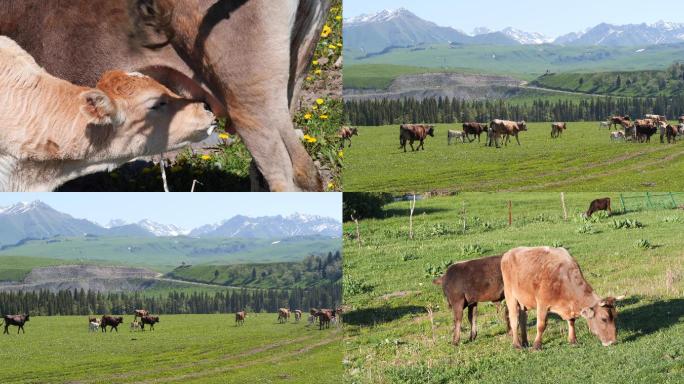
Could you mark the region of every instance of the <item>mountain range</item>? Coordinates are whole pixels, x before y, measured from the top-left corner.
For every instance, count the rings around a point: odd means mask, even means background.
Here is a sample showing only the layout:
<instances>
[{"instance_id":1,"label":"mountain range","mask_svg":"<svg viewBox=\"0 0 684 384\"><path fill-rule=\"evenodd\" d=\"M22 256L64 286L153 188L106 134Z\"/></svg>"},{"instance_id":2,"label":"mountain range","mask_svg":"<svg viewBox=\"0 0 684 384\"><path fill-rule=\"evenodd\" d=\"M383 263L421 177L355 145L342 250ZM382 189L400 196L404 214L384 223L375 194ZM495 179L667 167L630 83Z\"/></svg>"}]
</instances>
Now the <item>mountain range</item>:
<instances>
[{"instance_id":1,"label":"mountain range","mask_svg":"<svg viewBox=\"0 0 684 384\"><path fill-rule=\"evenodd\" d=\"M405 8L394 10L383 10L379 12L345 19L344 30L344 37L346 49L358 50L365 55L372 55L382 53L392 48L416 47L424 44L479 45L534 45L545 44L583 46L642 46L684 43L684 23L675 23L660 21L653 24L644 23L640 24L614 25L603 23L584 31L571 33L553 39L539 33L523 31L509 27L499 31L493 31L486 28L477 28L470 34L451 27L440 26L435 23L420 18Z\"/></svg>"},{"instance_id":2,"label":"mountain range","mask_svg":"<svg viewBox=\"0 0 684 384\"><path fill-rule=\"evenodd\" d=\"M0 208L0 247L19 243L33 239L45 239L57 236L70 237L170 237L184 236L206 238L204 237L247 238L285 238L315 235L337 238L341 236L341 223L331 218L297 213L289 216L267 216L253 218L239 215L215 224L209 224L190 230L173 225L156 223L146 219L132 224L119 219L114 219L104 226L85 219L79 219L59 211L40 201L18 203L8 207Z\"/></svg>"}]
</instances>

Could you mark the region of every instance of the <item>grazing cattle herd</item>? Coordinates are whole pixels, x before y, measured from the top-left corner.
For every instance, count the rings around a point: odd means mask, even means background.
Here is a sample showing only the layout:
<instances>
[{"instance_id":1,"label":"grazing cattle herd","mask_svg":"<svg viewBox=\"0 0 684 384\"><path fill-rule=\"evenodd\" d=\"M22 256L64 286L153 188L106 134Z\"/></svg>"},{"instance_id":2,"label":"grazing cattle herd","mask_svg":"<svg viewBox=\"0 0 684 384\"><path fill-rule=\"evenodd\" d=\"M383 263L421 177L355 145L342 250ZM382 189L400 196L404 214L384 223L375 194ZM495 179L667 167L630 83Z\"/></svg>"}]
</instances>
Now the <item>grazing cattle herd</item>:
<instances>
[{"instance_id":1,"label":"grazing cattle herd","mask_svg":"<svg viewBox=\"0 0 684 384\"><path fill-rule=\"evenodd\" d=\"M680 116L678 119L679 124L671 125L666 116L662 115L646 114L643 119L637 119L633 121L629 116L612 116L605 122L601 122L599 128L618 126L622 128L616 131L612 131L610 134L611 141L628 141L642 143L649 143L652 136L658 133L660 137L660 143L664 143L675 144L678 136L684 135L684 116Z\"/></svg>"}]
</instances>

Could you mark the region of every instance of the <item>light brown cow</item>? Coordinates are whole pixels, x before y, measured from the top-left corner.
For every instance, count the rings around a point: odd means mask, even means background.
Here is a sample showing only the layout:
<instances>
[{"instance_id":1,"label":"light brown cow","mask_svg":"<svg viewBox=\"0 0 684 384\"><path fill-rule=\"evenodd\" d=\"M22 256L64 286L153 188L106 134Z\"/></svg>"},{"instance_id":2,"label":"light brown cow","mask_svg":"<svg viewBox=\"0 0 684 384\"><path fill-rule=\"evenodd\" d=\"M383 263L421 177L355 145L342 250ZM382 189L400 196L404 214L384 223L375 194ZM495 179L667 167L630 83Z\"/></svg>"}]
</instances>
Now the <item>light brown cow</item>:
<instances>
[{"instance_id":1,"label":"light brown cow","mask_svg":"<svg viewBox=\"0 0 684 384\"><path fill-rule=\"evenodd\" d=\"M340 138L341 138L340 149L343 149L345 141L349 141L349 143L348 147L352 147L352 136L358 136L358 128L354 127L342 127L339 132Z\"/></svg>"},{"instance_id":2,"label":"light brown cow","mask_svg":"<svg viewBox=\"0 0 684 384\"><path fill-rule=\"evenodd\" d=\"M283 323L289 321L290 314L290 310L286 308L279 308L278 315L278 321L279 323Z\"/></svg>"},{"instance_id":3,"label":"light brown cow","mask_svg":"<svg viewBox=\"0 0 684 384\"><path fill-rule=\"evenodd\" d=\"M489 126L490 132L490 141L487 145L491 146L491 139L496 144L496 148L500 148L499 143L499 138L505 135L504 143L507 145L510 140L510 136L514 136L519 146L520 144L518 133L521 131L527 131L527 126L525 121L518 122L496 119L491 121Z\"/></svg>"},{"instance_id":4,"label":"light brown cow","mask_svg":"<svg viewBox=\"0 0 684 384\"><path fill-rule=\"evenodd\" d=\"M510 250L503 255L501 265L506 303L508 308L514 347L528 346L526 327L527 310L537 308L537 332L533 347L541 350L543 333L546 327L546 320L549 311L555 313L568 322L569 329L568 340L571 344L576 344L575 320L581 316L587 320L590 331L598 337L605 347L617 341L617 332L615 321L617 314L614 303L621 298L608 297L603 299L596 294L583 276L579 266L566 249L545 247L521 247ZM520 325L522 343L518 336L518 325Z\"/></svg>"},{"instance_id":5,"label":"light brown cow","mask_svg":"<svg viewBox=\"0 0 684 384\"><path fill-rule=\"evenodd\" d=\"M681 115L678 119L679 123L684 123L684 114L682 117Z\"/></svg>"},{"instance_id":6,"label":"light brown cow","mask_svg":"<svg viewBox=\"0 0 684 384\"><path fill-rule=\"evenodd\" d=\"M434 137L435 130L433 125L421 124L402 124L400 127L400 145L399 149L403 149L406 153L406 144L409 143L413 151L418 151L422 148L424 151L424 140L429 136ZM413 145L414 141L419 141L419 145L414 149Z\"/></svg>"},{"instance_id":7,"label":"light brown cow","mask_svg":"<svg viewBox=\"0 0 684 384\"><path fill-rule=\"evenodd\" d=\"M236 313L236 320L235 318L236 325L243 325L246 316L246 312L245 311L241 311Z\"/></svg>"},{"instance_id":8,"label":"light brown cow","mask_svg":"<svg viewBox=\"0 0 684 384\"><path fill-rule=\"evenodd\" d=\"M460 341L461 325L464 308L468 307L468 318L471 325L470 342L477 337L477 302L501 302L504 298L504 288L501 273L501 256L499 255L461 262L451 265L443 276L433 280L433 284L441 286L449 304L453 311L454 318L453 322L454 326L452 343L457 346ZM508 319L506 326L509 328Z\"/></svg>"},{"instance_id":9,"label":"light brown cow","mask_svg":"<svg viewBox=\"0 0 684 384\"><path fill-rule=\"evenodd\" d=\"M301 319L302 315L302 311L298 309L294 311L295 319L296 322L299 322Z\"/></svg>"},{"instance_id":10,"label":"light brown cow","mask_svg":"<svg viewBox=\"0 0 684 384\"><path fill-rule=\"evenodd\" d=\"M331 5L331 0L83 0L57 1L33 0L3 0L0 9L0 35L7 35L20 43L50 72L79 85L94 86L101 73L111 68L148 73L177 93L187 88L185 79L201 85L206 92L198 98L209 103L216 115L229 117L228 127L239 134L253 157L265 183L256 183L252 186L268 187L273 191L323 190L322 181L317 168L293 129L291 113L298 105L298 96Z\"/></svg>"},{"instance_id":11,"label":"light brown cow","mask_svg":"<svg viewBox=\"0 0 684 384\"><path fill-rule=\"evenodd\" d=\"M141 318L145 316L149 316L149 311L144 309L137 309L135 310L134 311L134 319L137 318Z\"/></svg>"},{"instance_id":12,"label":"light brown cow","mask_svg":"<svg viewBox=\"0 0 684 384\"><path fill-rule=\"evenodd\" d=\"M204 108L204 103L181 98L154 80L141 74L110 71L103 75L96 88L80 87L52 76L39 67L30 56L10 38L0 37L0 147L0 191L50 191L67 181L84 175L114 168L139 156L153 155L205 139L215 126L213 114Z\"/></svg>"},{"instance_id":13,"label":"light brown cow","mask_svg":"<svg viewBox=\"0 0 684 384\"><path fill-rule=\"evenodd\" d=\"M645 116L646 119L650 119L656 121L663 122L667 122L667 117L663 115L647 114Z\"/></svg>"},{"instance_id":14,"label":"light brown cow","mask_svg":"<svg viewBox=\"0 0 684 384\"><path fill-rule=\"evenodd\" d=\"M562 132L567 129L567 124L564 122L556 122L552 123L551 137L553 138L557 138L561 136Z\"/></svg>"}]
</instances>

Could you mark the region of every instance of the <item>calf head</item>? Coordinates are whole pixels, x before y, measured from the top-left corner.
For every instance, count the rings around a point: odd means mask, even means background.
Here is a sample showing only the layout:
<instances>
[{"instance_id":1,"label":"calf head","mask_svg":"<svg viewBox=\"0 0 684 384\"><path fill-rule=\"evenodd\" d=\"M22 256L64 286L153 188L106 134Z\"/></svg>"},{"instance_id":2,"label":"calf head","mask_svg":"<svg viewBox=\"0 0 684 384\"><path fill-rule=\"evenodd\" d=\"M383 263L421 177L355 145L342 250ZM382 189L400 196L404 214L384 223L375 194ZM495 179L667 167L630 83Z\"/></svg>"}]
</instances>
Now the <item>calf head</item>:
<instances>
[{"instance_id":1,"label":"calf head","mask_svg":"<svg viewBox=\"0 0 684 384\"><path fill-rule=\"evenodd\" d=\"M521 131L527 131L527 126L525 121L524 120L517 123L518 129Z\"/></svg>"},{"instance_id":2,"label":"calf head","mask_svg":"<svg viewBox=\"0 0 684 384\"><path fill-rule=\"evenodd\" d=\"M617 328L615 323L617 315L615 305L623 296L617 298L611 297L607 297L599 301L590 307L582 308L581 315L586 318L590 331L599 338L604 346L608 346L614 344L617 340Z\"/></svg>"},{"instance_id":3,"label":"calf head","mask_svg":"<svg viewBox=\"0 0 684 384\"><path fill-rule=\"evenodd\" d=\"M205 108L205 103L181 98L167 88L151 78L138 73L127 73L120 71L109 71L104 74L98 83L96 89L88 90L81 94L84 104L81 110L91 121L86 134L94 147L107 148L106 152L121 157L132 158L145 155L151 155L178 148L205 138L213 131L215 116Z\"/></svg>"},{"instance_id":4,"label":"calf head","mask_svg":"<svg viewBox=\"0 0 684 384\"><path fill-rule=\"evenodd\" d=\"M351 135L355 135L358 136L358 128L354 127L352 128L351 129Z\"/></svg>"},{"instance_id":5,"label":"calf head","mask_svg":"<svg viewBox=\"0 0 684 384\"><path fill-rule=\"evenodd\" d=\"M434 126L428 126L426 133L431 136L434 137L434 135L435 131Z\"/></svg>"}]
</instances>

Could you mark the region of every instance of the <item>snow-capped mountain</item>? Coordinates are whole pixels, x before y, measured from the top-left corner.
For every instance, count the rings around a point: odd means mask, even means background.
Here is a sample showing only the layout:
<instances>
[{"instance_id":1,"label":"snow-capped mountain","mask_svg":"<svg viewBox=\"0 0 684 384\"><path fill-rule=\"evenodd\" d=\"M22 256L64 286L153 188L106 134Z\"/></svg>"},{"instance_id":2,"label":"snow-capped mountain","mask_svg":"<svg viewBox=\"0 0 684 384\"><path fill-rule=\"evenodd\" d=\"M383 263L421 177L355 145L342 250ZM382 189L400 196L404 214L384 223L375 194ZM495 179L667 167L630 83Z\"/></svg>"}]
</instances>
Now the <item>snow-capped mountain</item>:
<instances>
[{"instance_id":1,"label":"snow-capped mountain","mask_svg":"<svg viewBox=\"0 0 684 384\"><path fill-rule=\"evenodd\" d=\"M645 23L639 24L615 25L604 23L598 25L585 31L573 33L561 36L554 41L555 44L572 45L632 46L641 46L678 43L684 42L684 24L661 21L650 24Z\"/></svg>"},{"instance_id":2,"label":"snow-capped mountain","mask_svg":"<svg viewBox=\"0 0 684 384\"><path fill-rule=\"evenodd\" d=\"M385 9L373 14L364 14L345 20L345 25L350 26L367 23L382 23L391 21L391 20L403 17L410 17L414 16L411 12L404 8L398 8L400 9L391 10Z\"/></svg>"},{"instance_id":3,"label":"snow-capped mountain","mask_svg":"<svg viewBox=\"0 0 684 384\"><path fill-rule=\"evenodd\" d=\"M163 224L157 223L146 219L138 222L137 225L145 229L156 236L167 236L172 237L184 235L187 235L190 231L176 226L171 224Z\"/></svg>"},{"instance_id":4,"label":"snow-capped mountain","mask_svg":"<svg viewBox=\"0 0 684 384\"><path fill-rule=\"evenodd\" d=\"M500 32L521 44L526 45L537 45L542 44L549 43L553 41L553 39L536 32L527 32L517 29L510 27L504 29Z\"/></svg>"},{"instance_id":5,"label":"snow-capped mountain","mask_svg":"<svg viewBox=\"0 0 684 384\"><path fill-rule=\"evenodd\" d=\"M333 219L314 215L294 214L286 217L280 216L250 217L239 215L217 224L202 226L190 232L190 236L203 237L233 237L256 238L282 238L298 236L319 235L330 237L341 237L341 223Z\"/></svg>"}]
</instances>

